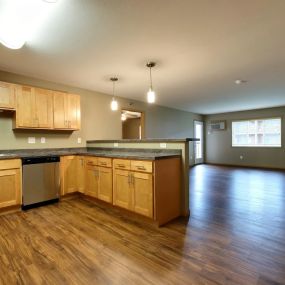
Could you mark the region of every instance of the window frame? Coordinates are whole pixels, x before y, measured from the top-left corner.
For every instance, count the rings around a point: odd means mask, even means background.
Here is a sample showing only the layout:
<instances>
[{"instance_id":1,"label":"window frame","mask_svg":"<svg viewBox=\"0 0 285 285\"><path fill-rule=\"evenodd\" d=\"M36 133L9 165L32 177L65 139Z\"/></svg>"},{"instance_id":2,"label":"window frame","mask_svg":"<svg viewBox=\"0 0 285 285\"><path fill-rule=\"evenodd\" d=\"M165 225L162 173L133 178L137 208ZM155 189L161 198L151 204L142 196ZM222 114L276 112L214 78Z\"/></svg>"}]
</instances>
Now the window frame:
<instances>
[{"instance_id":1,"label":"window frame","mask_svg":"<svg viewBox=\"0 0 285 285\"><path fill-rule=\"evenodd\" d=\"M262 117L256 118L240 119L236 119L231 121L231 147L236 148L267 148L265 149L272 148L282 148L283 146L283 138L282 134L283 128L283 116L277 116L275 117ZM266 120L270 120L272 119L280 119L280 128L281 132L280 135L281 137L280 146L275 145L234 145L233 142L233 135L234 137L233 130L233 123L236 122L251 121Z\"/></svg>"}]
</instances>

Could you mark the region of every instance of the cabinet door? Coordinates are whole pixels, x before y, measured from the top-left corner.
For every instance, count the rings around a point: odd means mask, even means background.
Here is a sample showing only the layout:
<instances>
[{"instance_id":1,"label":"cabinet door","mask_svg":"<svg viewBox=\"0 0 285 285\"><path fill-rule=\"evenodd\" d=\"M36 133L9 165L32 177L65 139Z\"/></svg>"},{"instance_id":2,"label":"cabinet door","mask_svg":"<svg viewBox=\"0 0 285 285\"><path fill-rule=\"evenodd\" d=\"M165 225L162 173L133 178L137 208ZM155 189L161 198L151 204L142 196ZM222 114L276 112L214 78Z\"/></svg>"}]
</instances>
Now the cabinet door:
<instances>
[{"instance_id":1,"label":"cabinet door","mask_svg":"<svg viewBox=\"0 0 285 285\"><path fill-rule=\"evenodd\" d=\"M140 173L136 172L132 172L132 185L134 189L133 193L134 197L133 199L134 203L133 204L134 210L135 212L148 217L153 218L153 181L152 174Z\"/></svg>"},{"instance_id":2,"label":"cabinet door","mask_svg":"<svg viewBox=\"0 0 285 285\"><path fill-rule=\"evenodd\" d=\"M98 194L98 198L104 201L111 203L113 199L112 182L112 168L98 167L99 171L99 181Z\"/></svg>"},{"instance_id":3,"label":"cabinet door","mask_svg":"<svg viewBox=\"0 0 285 285\"><path fill-rule=\"evenodd\" d=\"M127 209L132 210L132 193L130 185L131 181L130 180L130 172L128 171L116 169L114 171L113 196L113 205L114 205Z\"/></svg>"},{"instance_id":4,"label":"cabinet door","mask_svg":"<svg viewBox=\"0 0 285 285\"><path fill-rule=\"evenodd\" d=\"M34 88L25 86L18 86L17 89L17 101L16 122L16 127L23 128L23 127L32 128L37 126L36 116L35 113L35 101Z\"/></svg>"},{"instance_id":5,"label":"cabinet door","mask_svg":"<svg viewBox=\"0 0 285 285\"><path fill-rule=\"evenodd\" d=\"M94 166L86 165L86 178L85 193L86 195L97 198L98 196L98 185L99 171L97 166Z\"/></svg>"},{"instance_id":6,"label":"cabinet door","mask_svg":"<svg viewBox=\"0 0 285 285\"><path fill-rule=\"evenodd\" d=\"M63 185L62 194L64 195L78 191L77 190L77 161L76 156L66 156L62 158L61 159L61 169L63 173Z\"/></svg>"},{"instance_id":7,"label":"cabinet door","mask_svg":"<svg viewBox=\"0 0 285 285\"><path fill-rule=\"evenodd\" d=\"M0 109L6 109L10 110L11 109L15 109L15 85L3 82L0 82Z\"/></svg>"},{"instance_id":8,"label":"cabinet door","mask_svg":"<svg viewBox=\"0 0 285 285\"><path fill-rule=\"evenodd\" d=\"M62 92L54 92L53 94L53 98L54 118L54 128L57 129L66 129L68 128L67 117L67 94Z\"/></svg>"},{"instance_id":9,"label":"cabinet door","mask_svg":"<svg viewBox=\"0 0 285 285\"><path fill-rule=\"evenodd\" d=\"M52 92L48 90L36 88L35 91L35 103L36 119L37 127L40 128L44 128L49 129L53 128L53 101Z\"/></svg>"},{"instance_id":10,"label":"cabinet door","mask_svg":"<svg viewBox=\"0 0 285 285\"><path fill-rule=\"evenodd\" d=\"M68 94L68 102L67 104L68 108L67 112L68 116L68 128L71 129L80 129L80 98L78 95Z\"/></svg>"},{"instance_id":11,"label":"cabinet door","mask_svg":"<svg viewBox=\"0 0 285 285\"><path fill-rule=\"evenodd\" d=\"M85 158L81 156L80 156L78 157L77 158L77 181L78 191L82 193L86 192L85 191Z\"/></svg>"},{"instance_id":12,"label":"cabinet door","mask_svg":"<svg viewBox=\"0 0 285 285\"><path fill-rule=\"evenodd\" d=\"M8 207L9 206L20 205L21 203L21 196L20 169L11 169L9 170L0 170L0 208Z\"/></svg>"}]
</instances>

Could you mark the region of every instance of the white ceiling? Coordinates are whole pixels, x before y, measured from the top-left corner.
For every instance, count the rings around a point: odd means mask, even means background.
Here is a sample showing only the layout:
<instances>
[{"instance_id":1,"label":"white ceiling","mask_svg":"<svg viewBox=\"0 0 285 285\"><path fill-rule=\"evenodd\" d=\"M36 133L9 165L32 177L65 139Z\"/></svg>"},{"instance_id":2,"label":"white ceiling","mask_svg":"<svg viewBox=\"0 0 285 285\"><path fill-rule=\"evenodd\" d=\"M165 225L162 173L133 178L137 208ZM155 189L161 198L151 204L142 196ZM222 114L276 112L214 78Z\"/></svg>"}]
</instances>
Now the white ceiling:
<instances>
[{"instance_id":1,"label":"white ceiling","mask_svg":"<svg viewBox=\"0 0 285 285\"><path fill-rule=\"evenodd\" d=\"M0 44L0 69L16 73L111 94L112 85L108 78L117 74L120 80L117 85L117 95L146 102L146 93L148 89L148 71L144 64L149 60L157 61L157 66L153 71L154 88L157 93L157 104L199 113L206 114L285 105L285 39L284 35L285 25L285 0L121 0L58 0L57 8L46 24L28 42L21 50L9 50ZM249 83L242 85L234 85L234 79L245 79Z\"/></svg>"}]
</instances>

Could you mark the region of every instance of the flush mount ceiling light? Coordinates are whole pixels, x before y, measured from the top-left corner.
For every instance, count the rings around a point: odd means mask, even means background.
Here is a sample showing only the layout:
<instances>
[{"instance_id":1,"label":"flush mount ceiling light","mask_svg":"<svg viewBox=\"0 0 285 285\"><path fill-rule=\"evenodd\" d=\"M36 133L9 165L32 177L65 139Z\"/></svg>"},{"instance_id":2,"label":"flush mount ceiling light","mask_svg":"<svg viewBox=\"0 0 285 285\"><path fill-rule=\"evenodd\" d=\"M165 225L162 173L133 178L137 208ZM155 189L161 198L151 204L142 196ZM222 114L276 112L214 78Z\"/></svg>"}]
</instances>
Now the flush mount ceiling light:
<instances>
[{"instance_id":1,"label":"flush mount ceiling light","mask_svg":"<svg viewBox=\"0 0 285 285\"><path fill-rule=\"evenodd\" d=\"M149 68L150 74L150 87L148 92L147 93L147 102L150 103L154 103L155 101L155 99L156 95L153 89L152 78L152 68L155 67L156 63L154 62L149 62L145 65Z\"/></svg>"},{"instance_id":2,"label":"flush mount ceiling light","mask_svg":"<svg viewBox=\"0 0 285 285\"><path fill-rule=\"evenodd\" d=\"M13 49L19 49L23 47L26 42L32 35L35 31L41 27L43 23L50 14L52 9L54 9L54 5L48 5L51 3L55 3L58 1L52 0L9 0L0 0L0 43L1 43L8 48Z\"/></svg>"},{"instance_id":3,"label":"flush mount ceiling light","mask_svg":"<svg viewBox=\"0 0 285 285\"><path fill-rule=\"evenodd\" d=\"M118 78L117 77L113 77L109 79L113 82L113 97L111 103L111 110L113 111L117 111L118 109L118 103L116 99L115 98L115 84L118 80Z\"/></svg>"}]
</instances>

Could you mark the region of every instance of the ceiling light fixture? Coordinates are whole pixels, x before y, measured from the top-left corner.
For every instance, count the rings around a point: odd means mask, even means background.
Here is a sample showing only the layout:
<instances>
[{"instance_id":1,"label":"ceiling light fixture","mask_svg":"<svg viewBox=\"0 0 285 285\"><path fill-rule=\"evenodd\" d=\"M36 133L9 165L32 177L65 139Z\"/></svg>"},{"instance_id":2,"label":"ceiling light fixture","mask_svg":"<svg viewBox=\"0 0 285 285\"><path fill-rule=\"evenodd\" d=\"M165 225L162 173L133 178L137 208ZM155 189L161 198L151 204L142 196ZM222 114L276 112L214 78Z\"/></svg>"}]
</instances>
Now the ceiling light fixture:
<instances>
[{"instance_id":1,"label":"ceiling light fixture","mask_svg":"<svg viewBox=\"0 0 285 285\"><path fill-rule=\"evenodd\" d=\"M237 84L238 85L247 83L247 81L246 80L238 79L236 81L235 79L235 84Z\"/></svg>"},{"instance_id":2,"label":"ceiling light fixture","mask_svg":"<svg viewBox=\"0 0 285 285\"><path fill-rule=\"evenodd\" d=\"M121 119L122 121L126 121L127 117L126 118L126 114L122 113L121 115Z\"/></svg>"},{"instance_id":3,"label":"ceiling light fixture","mask_svg":"<svg viewBox=\"0 0 285 285\"><path fill-rule=\"evenodd\" d=\"M25 44L27 40L30 40L30 37L39 29L50 14L55 6L53 5L49 5L49 3L56 3L56 0L45 0L41 1L37 0L10 0L1 3L0 16L0 43L1 43L8 48L13 49L18 49L22 48Z\"/></svg>"},{"instance_id":4,"label":"ceiling light fixture","mask_svg":"<svg viewBox=\"0 0 285 285\"><path fill-rule=\"evenodd\" d=\"M152 78L152 68L155 67L156 63L154 62L149 62L145 65L149 68L150 74L150 87L148 92L147 93L147 102L150 103L154 103L156 98L155 99L156 95L153 89Z\"/></svg>"},{"instance_id":5,"label":"ceiling light fixture","mask_svg":"<svg viewBox=\"0 0 285 285\"><path fill-rule=\"evenodd\" d=\"M118 103L116 99L115 98L115 84L118 80L118 78L117 77L113 77L109 79L113 82L113 97L111 103L111 110L113 111L117 111L118 109Z\"/></svg>"}]
</instances>

